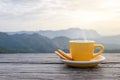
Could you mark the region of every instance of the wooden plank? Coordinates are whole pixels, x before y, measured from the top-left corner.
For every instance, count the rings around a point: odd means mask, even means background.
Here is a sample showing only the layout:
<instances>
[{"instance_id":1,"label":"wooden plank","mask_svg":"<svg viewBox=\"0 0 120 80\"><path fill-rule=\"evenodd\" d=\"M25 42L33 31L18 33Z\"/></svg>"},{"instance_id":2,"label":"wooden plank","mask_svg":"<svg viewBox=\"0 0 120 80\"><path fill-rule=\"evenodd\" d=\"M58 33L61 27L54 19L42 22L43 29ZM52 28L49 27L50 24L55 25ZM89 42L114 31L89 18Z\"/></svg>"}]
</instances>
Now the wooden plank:
<instances>
[{"instance_id":1,"label":"wooden plank","mask_svg":"<svg viewBox=\"0 0 120 80\"><path fill-rule=\"evenodd\" d=\"M12 62L17 63L42 63L42 64L46 63L57 64L61 63L61 62L58 56L52 53L50 54L22 54L18 53L20 54L0 54L0 63L8 62L9 63L14 63ZM120 62L120 58L119 60L120 57L120 54L116 54L116 53L109 54L105 53L104 55L106 58L105 62L103 63L119 63Z\"/></svg>"},{"instance_id":2,"label":"wooden plank","mask_svg":"<svg viewBox=\"0 0 120 80\"><path fill-rule=\"evenodd\" d=\"M10 63L14 63L12 62L17 63L61 63L61 60L60 62L59 57L52 53L50 54L23 54L19 53L21 54L0 54L0 62L3 63L5 62Z\"/></svg>"},{"instance_id":3,"label":"wooden plank","mask_svg":"<svg viewBox=\"0 0 120 80\"><path fill-rule=\"evenodd\" d=\"M120 54L115 54L117 53L111 54L105 54L103 55L107 58L106 61L101 64L97 67L93 68L87 68L83 69L79 68L73 68L65 66L59 59L56 55L52 53L50 54L22 54L18 53L20 54L0 54L0 80L79 80L77 79L82 80L119 80L120 78Z\"/></svg>"},{"instance_id":4,"label":"wooden plank","mask_svg":"<svg viewBox=\"0 0 120 80\"><path fill-rule=\"evenodd\" d=\"M28 79L31 80L79 80L77 79L84 80L112 80L116 79L116 80L120 78L120 64L115 65L113 64L103 64L95 68L89 68L85 69L75 68L68 67L62 64L14 64L8 63L10 64L5 63L1 63L3 64L0 64L0 80L7 80L5 79L12 80Z\"/></svg>"}]
</instances>

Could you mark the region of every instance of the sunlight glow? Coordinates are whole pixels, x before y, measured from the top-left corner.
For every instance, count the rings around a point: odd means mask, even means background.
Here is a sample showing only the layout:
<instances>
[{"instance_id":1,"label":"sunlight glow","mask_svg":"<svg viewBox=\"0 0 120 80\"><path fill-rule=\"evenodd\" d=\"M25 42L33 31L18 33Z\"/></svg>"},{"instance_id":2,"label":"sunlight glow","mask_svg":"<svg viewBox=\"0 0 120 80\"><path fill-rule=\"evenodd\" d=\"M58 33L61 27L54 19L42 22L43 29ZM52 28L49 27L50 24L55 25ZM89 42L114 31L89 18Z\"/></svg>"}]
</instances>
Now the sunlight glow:
<instances>
[{"instance_id":1,"label":"sunlight glow","mask_svg":"<svg viewBox=\"0 0 120 80\"><path fill-rule=\"evenodd\" d=\"M67 17L69 14L69 18L70 16L72 20L73 19L75 21L79 22L80 23L87 24L99 21L103 20L102 21L112 18L113 15L111 14L101 12L89 11L72 11L70 12L67 14L66 13Z\"/></svg>"},{"instance_id":2,"label":"sunlight glow","mask_svg":"<svg viewBox=\"0 0 120 80\"><path fill-rule=\"evenodd\" d=\"M120 34L120 0L4 0L0 0L0 31L17 31L26 30L30 31L35 30L57 30L77 27L78 28L90 29L94 29L99 32L105 35L107 35Z\"/></svg>"},{"instance_id":3,"label":"sunlight glow","mask_svg":"<svg viewBox=\"0 0 120 80\"><path fill-rule=\"evenodd\" d=\"M108 0L104 2L101 6L101 8L113 8L120 7L120 2L116 0Z\"/></svg>"}]
</instances>

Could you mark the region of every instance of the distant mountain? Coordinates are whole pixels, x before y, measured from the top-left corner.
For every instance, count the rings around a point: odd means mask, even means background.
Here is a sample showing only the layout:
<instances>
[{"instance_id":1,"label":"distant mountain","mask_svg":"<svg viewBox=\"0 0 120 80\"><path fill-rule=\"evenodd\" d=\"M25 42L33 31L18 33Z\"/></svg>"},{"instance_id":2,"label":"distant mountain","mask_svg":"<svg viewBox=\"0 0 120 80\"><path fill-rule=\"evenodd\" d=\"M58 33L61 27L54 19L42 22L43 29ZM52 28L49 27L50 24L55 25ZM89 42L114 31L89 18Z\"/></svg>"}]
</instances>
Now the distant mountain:
<instances>
[{"instance_id":1,"label":"distant mountain","mask_svg":"<svg viewBox=\"0 0 120 80\"><path fill-rule=\"evenodd\" d=\"M21 34L33 34L38 32L36 31L19 31L15 32L4 32L7 33L8 35Z\"/></svg>"},{"instance_id":2,"label":"distant mountain","mask_svg":"<svg viewBox=\"0 0 120 80\"><path fill-rule=\"evenodd\" d=\"M57 47L61 49L68 49L68 45L69 47L68 43L70 40L71 39L66 37L60 36L62 37L57 37L53 39L52 39Z\"/></svg>"},{"instance_id":3,"label":"distant mountain","mask_svg":"<svg viewBox=\"0 0 120 80\"><path fill-rule=\"evenodd\" d=\"M30 35L26 34L22 34L8 35L5 33L0 33L0 52L37 52L46 53L55 52L53 51L57 49L57 47L53 42L52 40L46 37L36 34L30 34L32 35L28 34Z\"/></svg>"},{"instance_id":4,"label":"distant mountain","mask_svg":"<svg viewBox=\"0 0 120 80\"><path fill-rule=\"evenodd\" d=\"M119 44L120 46L120 35L117 35L113 36L105 36L97 39L95 40L101 43L112 44L117 44L118 45Z\"/></svg>"},{"instance_id":5,"label":"distant mountain","mask_svg":"<svg viewBox=\"0 0 120 80\"><path fill-rule=\"evenodd\" d=\"M95 39L100 37L102 36L95 31L93 30L84 30L77 28L69 28L71 29L61 30L52 31L50 30L42 31L42 30L38 32L40 34L47 37L52 38L63 36L66 37L73 39L77 39L75 38L80 39L82 38L82 40L85 36L87 39Z\"/></svg>"},{"instance_id":6,"label":"distant mountain","mask_svg":"<svg viewBox=\"0 0 120 80\"><path fill-rule=\"evenodd\" d=\"M41 35L45 36L49 38L53 38L62 36L67 37L73 39L81 39L82 37L82 40L85 36L87 39L95 39L101 37L101 35L94 30L88 30L84 29L83 31L83 29L75 28L69 28L71 29L59 30L54 31L52 30L47 30L33 31L26 31L12 32L6 32L10 35L19 34L24 34L22 33L28 34L32 34L37 33Z\"/></svg>"},{"instance_id":7,"label":"distant mountain","mask_svg":"<svg viewBox=\"0 0 120 80\"><path fill-rule=\"evenodd\" d=\"M119 52L120 54L120 35L117 35L113 36L107 36L99 38L95 40L97 43L100 43L104 45L105 47L105 52L107 52L111 53L109 52L114 53Z\"/></svg>"},{"instance_id":8,"label":"distant mountain","mask_svg":"<svg viewBox=\"0 0 120 80\"><path fill-rule=\"evenodd\" d=\"M83 40L83 31L86 36L87 34L87 39L89 40L93 40L97 43L103 44L105 47L105 52L113 53L118 52L120 53L120 35L112 36L102 36L95 31L93 30L83 30L76 28L72 28L70 29L64 30L50 31L52 30L42 31L31 31L27 32L29 31L13 32L8 32L6 33L0 32L0 52L13 52L11 53L16 52L21 52L19 53L29 52L33 52L33 53L37 52L44 53L48 53L53 52L58 49L61 49L67 52L70 50L68 50L69 48L69 42L72 38L72 40L75 39Z\"/></svg>"}]
</instances>

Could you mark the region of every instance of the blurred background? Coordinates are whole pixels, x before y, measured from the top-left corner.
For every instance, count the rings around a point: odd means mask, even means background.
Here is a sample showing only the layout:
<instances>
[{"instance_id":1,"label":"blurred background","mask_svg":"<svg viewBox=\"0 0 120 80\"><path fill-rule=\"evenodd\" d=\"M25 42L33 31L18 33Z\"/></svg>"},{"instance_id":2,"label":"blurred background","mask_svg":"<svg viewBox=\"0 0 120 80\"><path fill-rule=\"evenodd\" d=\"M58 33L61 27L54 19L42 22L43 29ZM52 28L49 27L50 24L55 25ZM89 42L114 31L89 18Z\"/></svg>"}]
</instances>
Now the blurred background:
<instances>
[{"instance_id":1,"label":"blurred background","mask_svg":"<svg viewBox=\"0 0 120 80\"><path fill-rule=\"evenodd\" d=\"M53 53L57 48L64 50L64 51L69 52L69 47L68 42L71 40L85 40L83 39L89 40L93 40L97 43L102 43L105 47L105 52L108 53L120 53L120 1L118 0L1 0L0 3L0 53Z\"/></svg>"}]
</instances>

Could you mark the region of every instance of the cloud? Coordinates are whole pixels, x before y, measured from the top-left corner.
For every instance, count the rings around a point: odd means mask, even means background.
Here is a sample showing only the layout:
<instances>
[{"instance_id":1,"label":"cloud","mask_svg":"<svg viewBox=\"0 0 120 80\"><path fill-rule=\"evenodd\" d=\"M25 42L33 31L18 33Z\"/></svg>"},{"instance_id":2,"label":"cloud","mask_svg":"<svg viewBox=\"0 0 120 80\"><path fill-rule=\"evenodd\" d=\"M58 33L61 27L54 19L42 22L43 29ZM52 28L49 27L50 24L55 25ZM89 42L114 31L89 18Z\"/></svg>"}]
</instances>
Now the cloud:
<instances>
[{"instance_id":1,"label":"cloud","mask_svg":"<svg viewBox=\"0 0 120 80\"><path fill-rule=\"evenodd\" d=\"M51 11L49 10L62 9L66 7L63 5L65 1L63 0L15 0L17 1L13 0L3 0L1 1L0 2L0 10L1 14L5 14L16 15L20 15L28 13L34 13L34 11L38 11L36 12L40 13L44 11L46 12L47 10Z\"/></svg>"},{"instance_id":2,"label":"cloud","mask_svg":"<svg viewBox=\"0 0 120 80\"><path fill-rule=\"evenodd\" d=\"M0 20L2 23L0 23L0 24L4 25L3 23L7 23L9 26L9 23L19 23L19 25L23 24L24 23L28 24L28 23L32 22L32 23L40 21L44 21L50 18L52 17L50 16L54 17L55 15L59 15L58 16L62 14L63 16L64 14L64 12L67 11L67 7L72 3L67 0L1 0L0 3ZM16 25L18 24L13 24ZM13 26L12 24L11 26Z\"/></svg>"},{"instance_id":3,"label":"cloud","mask_svg":"<svg viewBox=\"0 0 120 80\"><path fill-rule=\"evenodd\" d=\"M83 25L86 28L95 28L95 26L99 26L101 24L107 26L109 22L110 19L112 23L112 19L115 20L117 16L118 18L120 15L119 16L120 9L120 5L119 7L120 1L118 0L0 0L0 30L4 30L2 31L9 30L24 30L43 29L60 29L72 27L82 27L83 29ZM90 27L96 23L97 23L94 27ZM106 24L104 22L105 20ZM96 28L96 29L100 30L97 28Z\"/></svg>"},{"instance_id":4,"label":"cloud","mask_svg":"<svg viewBox=\"0 0 120 80\"><path fill-rule=\"evenodd\" d=\"M43 21L50 20L49 17L50 19L52 15L52 17L55 16L57 13L59 16L60 11L65 9L69 3L69 1L65 0L66 1L62 0L1 0L0 3L0 22L1 20L0 27L1 25L4 26L2 25L7 26L23 26L23 25L25 26L36 25L36 22L41 21L39 22Z\"/></svg>"},{"instance_id":5,"label":"cloud","mask_svg":"<svg viewBox=\"0 0 120 80\"><path fill-rule=\"evenodd\" d=\"M35 1L29 0L29 2L28 1L27 2L25 0L21 0L18 2L18 0L16 0L16 1L15 0L4 0L0 2L0 11L1 13L4 13L9 15L20 15L25 13L28 13L32 11L33 11L39 8L41 8L41 5L38 5L39 2L37 1L37 2L34 2ZM15 2L14 1L15 1ZM38 2L38 3L37 2Z\"/></svg>"}]
</instances>

